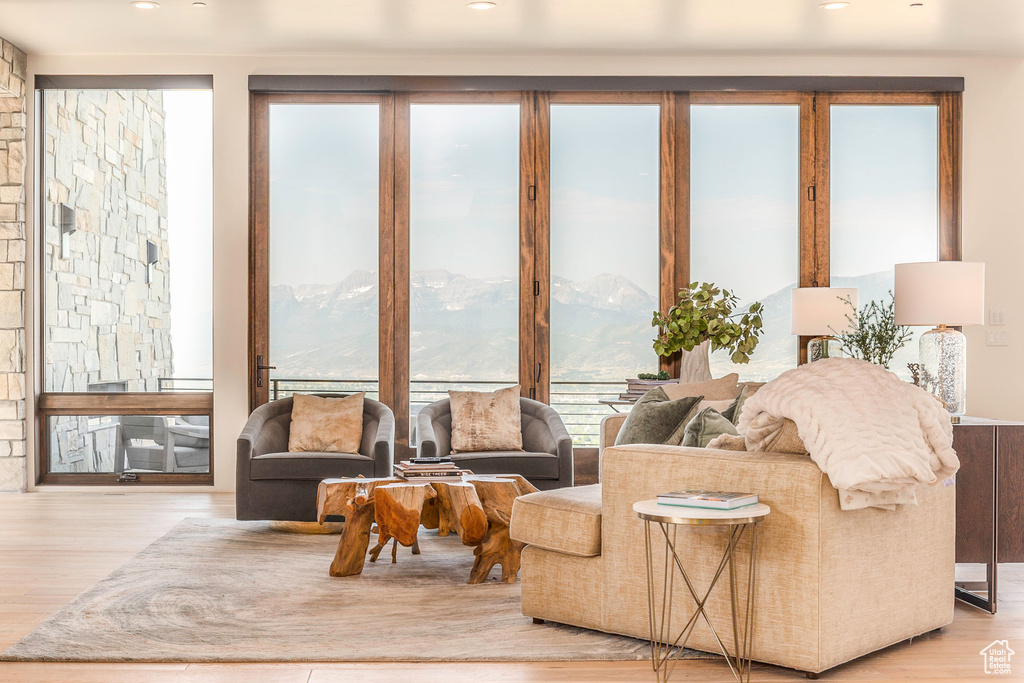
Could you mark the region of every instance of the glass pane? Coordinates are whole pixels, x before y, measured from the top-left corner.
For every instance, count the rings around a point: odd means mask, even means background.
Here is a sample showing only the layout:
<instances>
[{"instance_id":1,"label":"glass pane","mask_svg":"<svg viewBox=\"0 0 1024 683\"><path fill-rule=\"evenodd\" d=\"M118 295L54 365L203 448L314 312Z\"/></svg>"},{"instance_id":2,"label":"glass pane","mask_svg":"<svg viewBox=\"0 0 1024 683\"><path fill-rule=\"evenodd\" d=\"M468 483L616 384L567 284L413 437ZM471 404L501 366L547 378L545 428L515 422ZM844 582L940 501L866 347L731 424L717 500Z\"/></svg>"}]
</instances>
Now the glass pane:
<instances>
[{"instance_id":1,"label":"glass pane","mask_svg":"<svg viewBox=\"0 0 1024 683\"><path fill-rule=\"evenodd\" d=\"M691 106L691 240L690 281L711 282L738 295L740 312L756 300L764 304L763 333L748 365L733 364L726 350L711 354L711 370L715 377L737 371L746 381L766 381L797 365L797 339L791 335L790 292L799 280L799 107L786 105L728 106Z\"/></svg>"},{"instance_id":2,"label":"glass pane","mask_svg":"<svg viewBox=\"0 0 1024 683\"><path fill-rule=\"evenodd\" d=\"M557 105L551 107L551 404L559 411L577 446L596 446L600 419L612 410L598 400L616 398L624 389L624 380L641 372L658 372L658 359L653 350L652 312L658 308L659 276L659 107L650 105Z\"/></svg>"},{"instance_id":3,"label":"glass pane","mask_svg":"<svg viewBox=\"0 0 1024 683\"><path fill-rule=\"evenodd\" d=\"M411 423L422 406L446 396L449 389L487 390L518 383L519 163L519 105L422 105L411 106L410 213L410 275L411 285L410 328Z\"/></svg>"},{"instance_id":4,"label":"glass pane","mask_svg":"<svg viewBox=\"0 0 1024 683\"><path fill-rule=\"evenodd\" d=\"M838 287L858 287L861 307L872 300L889 302L889 292L894 286L894 264L938 260L938 111L936 106L831 106L831 144L830 167L831 201L831 285ZM889 368L905 379L911 378L906 364L918 360L918 336L928 328L915 329L915 337L897 353Z\"/></svg>"},{"instance_id":5,"label":"glass pane","mask_svg":"<svg viewBox=\"0 0 1024 683\"><path fill-rule=\"evenodd\" d=\"M271 400L299 392L368 391L369 397L376 398L378 373L379 107L375 104L277 104L270 107L270 356Z\"/></svg>"},{"instance_id":6,"label":"glass pane","mask_svg":"<svg viewBox=\"0 0 1024 683\"><path fill-rule=\"evenodd\" d=\"M174 416L53 416L49 417L49 473L100 473L149 472L208 473L210 469L210 423L208 415Z\"/></svg>"},{"instance_id":7,"label":"glass pane","mask_svg":"<svg viewBox=\"0 0 1024 683\"><path fill-rule=\"evenodd\" d=\"M208 91L108 90L48 90L43 92L45 148L42 167L45 207L43 219L43 288L44 390L51 392L118 391L151 392L187 388L212 390L212 92Z\"/></svg>"}]
</instances>

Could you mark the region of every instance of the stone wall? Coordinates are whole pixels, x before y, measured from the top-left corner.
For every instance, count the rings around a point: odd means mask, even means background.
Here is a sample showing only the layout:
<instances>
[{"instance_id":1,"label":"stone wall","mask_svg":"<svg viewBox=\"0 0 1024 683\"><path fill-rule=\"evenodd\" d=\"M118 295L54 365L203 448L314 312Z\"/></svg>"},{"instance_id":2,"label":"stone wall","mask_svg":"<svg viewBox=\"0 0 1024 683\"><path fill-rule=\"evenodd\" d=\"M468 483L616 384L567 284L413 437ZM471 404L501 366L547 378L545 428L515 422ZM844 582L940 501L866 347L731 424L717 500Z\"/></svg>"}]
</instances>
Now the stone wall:
<instances>
[{"instance_id":1,"label":"stone wall","mask_svg":"<svg viewBox=\"0 0 1024 683\"><path fill-rule=\"evenodd\" d=\"M45 269L44 298L45 334L43 389L56 392L109 391L158 391L160 379L173 373L170 320L168 223L163 95L158 91L54 90L45 92L44 188L46 199L44 254ZM112 471L114 429L83 417L57 420L51 431L50 471ZM75 210L74 233L62 230L62 204ZM156 246L156 263L148 264L147 241Z\"/></svg>"},{"instance_id":2,"label":"stone wall","mask_svg":"<svg viewBox=\"0 0 1024 683\"><path fill-rule=\"evenodd\" d=\"M25 238L25 184L24 174L26 115L26 54L0 37L0 492L24 491L26 484L25 357L25 315L24 272L26 247Z\"/></svg>"}]
</instances>

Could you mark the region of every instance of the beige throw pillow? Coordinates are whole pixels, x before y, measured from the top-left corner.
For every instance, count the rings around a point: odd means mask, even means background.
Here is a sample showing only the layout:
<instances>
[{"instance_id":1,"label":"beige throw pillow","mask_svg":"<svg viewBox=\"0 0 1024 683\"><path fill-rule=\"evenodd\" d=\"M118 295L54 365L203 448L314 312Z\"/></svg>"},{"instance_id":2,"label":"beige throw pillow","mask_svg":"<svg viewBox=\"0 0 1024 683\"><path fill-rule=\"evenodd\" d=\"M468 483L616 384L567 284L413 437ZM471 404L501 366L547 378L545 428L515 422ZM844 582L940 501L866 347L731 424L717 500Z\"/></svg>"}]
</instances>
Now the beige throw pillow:
<instances>
[{"instance_id":1,"label":"beige throw pillow","mask_svg":"<svg viewBox=\"0 0 1024 683\"><path fill-rule=\"evenodd\" d=\"M451 450L455 453L493 451L523 451L519 384L492 392L449 391L452 420Z\"/></svg>"},{"instance_id":2,"label":"beige throw pillow","mask_svg":"<svg viewBox=\"0 0 1024 683\"><path fill-rule=\"evenodd\" d=\"M669 383L661 386L671 401L690 396L703 396L705 401L731 400L736 398L739 393L738 374L732 373L721 378L710 380L703 382L686 384L680 383Z\"/></svg>"},{"instance_id":3,"label":"beige throw pillow","mask_svg":"<svg viewBox=\"0 0 1024 683\"><path fill-rule=\"evenodd\" d=\"M366 392L363 392L340 398L329 398L298 394L294 394L288 448L289 452L331 452L357 454L361 443L363 419L363 402Z\"/></svg>"}]
</instances>

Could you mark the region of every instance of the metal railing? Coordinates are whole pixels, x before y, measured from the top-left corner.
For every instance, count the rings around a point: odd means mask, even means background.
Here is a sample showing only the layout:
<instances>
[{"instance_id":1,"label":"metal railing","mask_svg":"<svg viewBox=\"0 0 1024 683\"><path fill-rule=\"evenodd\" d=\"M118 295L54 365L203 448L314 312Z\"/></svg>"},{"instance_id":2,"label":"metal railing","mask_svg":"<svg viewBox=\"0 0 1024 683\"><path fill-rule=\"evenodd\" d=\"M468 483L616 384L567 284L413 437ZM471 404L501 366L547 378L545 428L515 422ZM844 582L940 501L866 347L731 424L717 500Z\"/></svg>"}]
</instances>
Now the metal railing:
<instances>
[{"instance_id":1,"label":"metal railing","mask_svg":"<svg viewBox=\"0 0 1024 683\"><path fill-rule=\"evenodd\" d=\"M614 411L610 406L600 403L601 399L616 399L624 389L624 382L600 381L557 381L551 383L550 404L560 415L576 447L594 447L598 445L600 421ZM274 400L298 393L343 393L366 392L368 398L378 399L378 381L374 379L323 379L271 378L270 383L270 399ZM449 390L465 390L488 391L515 384L515 380L439 380L418 379L410 381L410 425L414 428L419 410L433 402L447 398ZM210 378L159 378L159 390L167 392L182 391L211 391L213 383Z\"/></svg>"}]
</instances>

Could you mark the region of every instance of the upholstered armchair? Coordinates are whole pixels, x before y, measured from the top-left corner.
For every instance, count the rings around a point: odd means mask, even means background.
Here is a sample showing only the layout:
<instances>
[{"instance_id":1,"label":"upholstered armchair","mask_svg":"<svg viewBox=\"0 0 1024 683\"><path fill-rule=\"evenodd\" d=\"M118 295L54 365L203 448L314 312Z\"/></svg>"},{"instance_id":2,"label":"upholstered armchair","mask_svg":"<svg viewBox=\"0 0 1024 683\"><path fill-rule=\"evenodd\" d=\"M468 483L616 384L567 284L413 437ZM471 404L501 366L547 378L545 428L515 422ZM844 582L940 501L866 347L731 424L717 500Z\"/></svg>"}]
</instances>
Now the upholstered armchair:
<instances>
[{"instance_id":1,"label":"upholstered armchair","mask_svg":"<svg viewBox=\"0 0 1024 683\"><path fill-rule=\"evenodd\" d=\"M572 440L556 411L547 405L527 398L520 398L523 445L524 451L463 452L451 453L451 438L452 418L449 398L423 407L417 417L418 457L449 456L460 467L471 470L476 474L520 474L541 490L573 486L573 455Z\"/></svg>"},{"instance_id":2,"label":"upholstered armchair","mask_svg":"<svg viewBox=\"0 0 1024 683\"><path fill-rule=\"evenodd\" d=\"M243 520L315 521L317 486L322 479L359 476L383 477L392 475L395 422L393 413L385 404L364 398L362 439L358 453L308 452L288 452L291 419L292 397L266 403L253 412L237 441L236 498L236 519Z\"/></svg>"}]
</instances>

